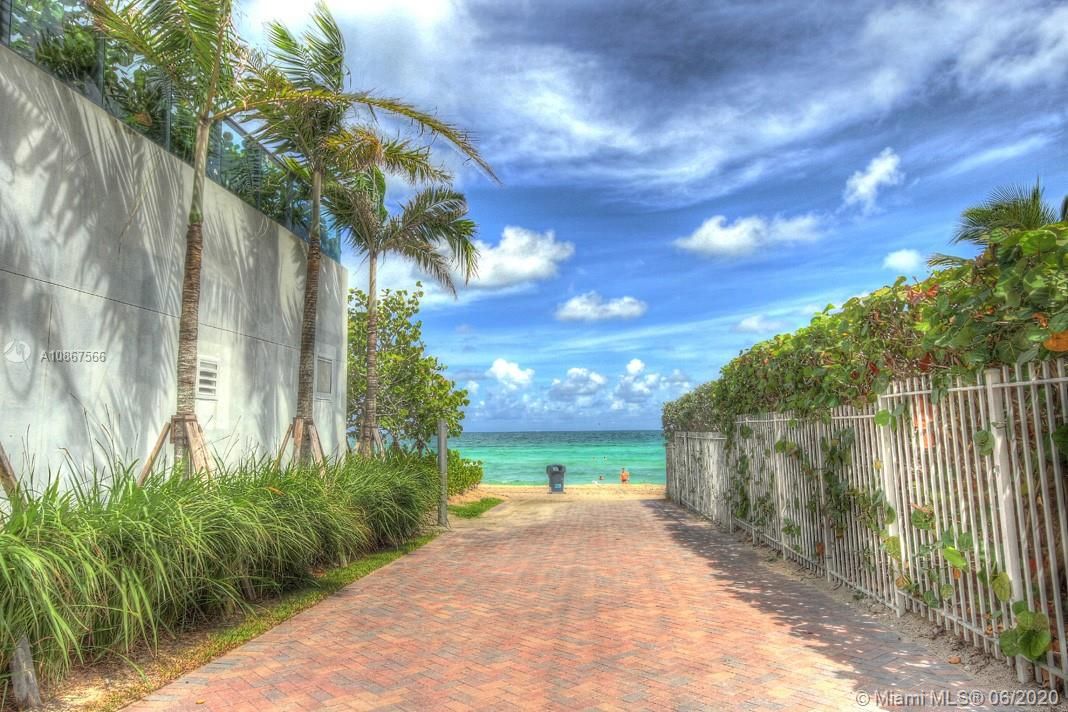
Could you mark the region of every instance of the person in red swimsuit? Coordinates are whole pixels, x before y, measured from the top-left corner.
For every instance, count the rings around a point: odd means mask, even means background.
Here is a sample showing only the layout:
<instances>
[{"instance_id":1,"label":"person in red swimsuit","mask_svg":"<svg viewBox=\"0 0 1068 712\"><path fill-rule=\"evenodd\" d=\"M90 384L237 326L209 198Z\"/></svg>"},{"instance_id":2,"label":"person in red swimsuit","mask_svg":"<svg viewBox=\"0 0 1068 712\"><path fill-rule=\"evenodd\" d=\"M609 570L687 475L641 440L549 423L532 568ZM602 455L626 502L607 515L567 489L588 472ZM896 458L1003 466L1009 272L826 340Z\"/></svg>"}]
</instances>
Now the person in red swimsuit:
<instances>
[{"instance_id":1,"label":"person in red swimsuit","mask_svg":"<svg viewBox=\"0 0 1068 712\"><path fill-rule=\"evenodd\" d=\"M620 482L624 485L628 483L629 481L630 474L625 467L621 469L620 476Z\"/></svg>"}]
</instances>

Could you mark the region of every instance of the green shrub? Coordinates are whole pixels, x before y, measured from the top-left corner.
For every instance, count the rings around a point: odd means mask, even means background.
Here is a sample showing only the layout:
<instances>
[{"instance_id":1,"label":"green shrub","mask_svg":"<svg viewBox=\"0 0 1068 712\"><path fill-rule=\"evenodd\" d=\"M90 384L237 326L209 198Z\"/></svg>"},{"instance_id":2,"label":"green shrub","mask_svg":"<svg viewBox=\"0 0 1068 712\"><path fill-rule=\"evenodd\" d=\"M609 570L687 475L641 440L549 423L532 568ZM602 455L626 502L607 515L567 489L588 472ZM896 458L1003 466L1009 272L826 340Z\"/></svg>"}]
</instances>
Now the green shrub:
<instances>
[{"instance_id":1,"label":"green shrub","mask_svg":"<svg viewBox=\"0 0 1068 712\"><path fill-rule=\"evenodd\" d=\"M663 423L664 432L713 430L730 434L739 415L789 411L800 417L824 414L837 405L864 406L874 401L893 379L927 374L932 377L936 400L955 376L970 374L986 366L1022 363L1054 357L1068 351L1068 223L1061 222L1033 230L995 230L990 236L990 247L978 258L934 273L919 283L907 284L903 278L864 297L850 299L837 312L829 306L802 329L758 343L725 365L719 378L664 406Z\"/></svg>"},{"instance_id":2,"label":"green shrub","mask_svg":"<svg viewBox=\"0 0 1068 712\"><path fill-rule=\"evenodd\" d=\"M481 483L484 473L482 461L464 459L458 450L448 450L448 492L450 496L463 493Z\"/></svg>"},{"instance_id":3,"label":"green shrub","mask_svg":"<svg viewBox=\"0 0 1068 712\"><path fill-rule=\"evenodd\" d=\"M261 462L211 477L187 478L159 475L140 486L128 468L63 491L55 483L0 516L0 675L6 674L10 653L22 635L29 637L42 678L55 681L74 663L111 654L124 654L140 643L152 644L161 630L173 630L245 605L248 601L307 580L313 568L348 560L380 546L401 543L420 529L437 497L437 479L426 467L404 458L379 461L352 458L329 466L323 474L316 468L277 468ZM0 700L5 680L0 676Z\"/></svg>"},{"instance_id":4,"label":"green shrub","mask_svg":"<svg viewBox=\"0 0 1068 712\"><path fill-rule=\"evenodd\" d=\"M449 449L447 465L448 471L448 494L451 496L465 492L481 483L484 471L482 462L463 458L459 450ZM439 481L437 453L431 450L427 450L420 454L414 451L407 451L395 450L390 453L390 459L396 462L409 462L414 466L424 469L428 476L434 479L436 492Z\"/></svg>"}]
</instances>

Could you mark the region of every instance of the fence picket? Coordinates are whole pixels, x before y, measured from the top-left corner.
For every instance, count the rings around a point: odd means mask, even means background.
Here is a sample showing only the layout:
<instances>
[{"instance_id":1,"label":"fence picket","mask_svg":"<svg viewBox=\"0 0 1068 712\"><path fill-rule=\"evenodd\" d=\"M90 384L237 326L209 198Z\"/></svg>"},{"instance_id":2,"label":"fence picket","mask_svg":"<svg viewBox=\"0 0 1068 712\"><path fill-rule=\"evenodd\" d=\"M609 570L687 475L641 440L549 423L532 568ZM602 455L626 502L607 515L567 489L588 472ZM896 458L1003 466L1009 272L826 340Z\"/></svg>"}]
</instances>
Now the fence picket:
<instances>
[{"instance_id":1,"label":"fence picket","mask_svg":"<svg viewBox=\"0 0 1068 712\"><path fill-rule=\"evenodd\" d=\"M901 541L901 527L899 523L905 511L898 497L899 488L897 459L893 448L892 433L889 427L881 427L878 432L880 472L882 487L887 504L897 514L887 526L887 537L897 537L897 542ZM891 580L892 607L899 618L905 612L905 595L897 588L896 581ZM883 394L877 399L878 411L890 411L893 405ZM891 562L889 568L892 579L893 566Z\"/></svg>"},{"instance_id":2,"label":"fence picket","mask_svg":"<svg viewBox=\"0 0 1068 712\"><path fill-rule=\"evenodd\" d=\"M999 624L1015 625L1016 617L990 584L994 566L1008 575L1011 601L1025 601L1031 610L1048 614L1054 643L1036 663L1021 655L1009 660L1021 681L1032 680L1068 692L1068 630L1068 466L1059 439L1068 423L1068 378L1064 360L1015 369L987 369L974 384L958 381L933 403L931 380L925 376L895 382L868 408L837 407L825 421L796 420L788 413L746 416L738 419L734 444L715 433L673 433L666 446L669 497L727 529L741 528L753 544L763 544L829 580L840 581L891 607L899 617L908 610L924 616L1000 659ZM857 494L875 496L879 490L896 515L882 530L878 517L868 528ZM855 438L842 466L825 461L824 445L846 428L853 428ZM931 532L910 523L912 507L930 507L935 524ZM904 412L893 428L874 425L879 411ZM941 548L952 545L976 566L955 566ZM897 537L902 555L900 565L887 554L882 537ZM800 456L775 450L777 442L796 442ZM831 477L840 478L832 512L827 489ZM749 497L748 512L735 508L739 495ZM740 481L743 457L748 462L747 481ZM918 595L933 588L937 594L925 601ZM842 495L853 498L843 512ZM980 567L988 568L985 580L977 574ZM949 531L954 542L940 540ZM899 586L898 571L907 577Z\"/></svg>"}]
</instances>

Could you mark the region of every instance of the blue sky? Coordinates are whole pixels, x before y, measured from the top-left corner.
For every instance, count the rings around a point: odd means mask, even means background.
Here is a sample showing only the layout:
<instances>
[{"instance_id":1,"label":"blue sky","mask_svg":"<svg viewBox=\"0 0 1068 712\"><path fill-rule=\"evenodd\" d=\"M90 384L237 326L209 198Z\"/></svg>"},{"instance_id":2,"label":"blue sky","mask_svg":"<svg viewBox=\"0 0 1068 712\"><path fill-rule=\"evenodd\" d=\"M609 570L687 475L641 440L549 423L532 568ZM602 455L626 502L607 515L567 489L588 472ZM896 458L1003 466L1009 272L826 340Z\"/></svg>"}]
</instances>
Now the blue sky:
<instances>
[{"instance_id":1,"label":"blue sky","mask_svg":"<svg viewBox=\"0 0 1068 712\"><path fill-rule=\"evenodd\" d=\"M440 160L454 169L480 230L481 276L454 300L429 286L422 318L428 348L450 365L449 375L472 391L466 425L471 430L658 428L661 403L714 376L723 364L754 341L806 324L814 311L892 281L899 274L922 276L926 255L945 250L961 210L981 200L996 186L1042 180L1052 201L1068 193L1068 4L1023 2L736 3L552 0L505 2L423 0L328 3L346 32L354 86L405 99L471 131L504 183L494 186L442 146ZM242 10L250 39L267 18L301 26L304 3L252 0ZM384 286L409 288L420 275L395 261L382 267ZM345 257L354 286L366 282L358 255Z\"/></svg>"}]
</instances>

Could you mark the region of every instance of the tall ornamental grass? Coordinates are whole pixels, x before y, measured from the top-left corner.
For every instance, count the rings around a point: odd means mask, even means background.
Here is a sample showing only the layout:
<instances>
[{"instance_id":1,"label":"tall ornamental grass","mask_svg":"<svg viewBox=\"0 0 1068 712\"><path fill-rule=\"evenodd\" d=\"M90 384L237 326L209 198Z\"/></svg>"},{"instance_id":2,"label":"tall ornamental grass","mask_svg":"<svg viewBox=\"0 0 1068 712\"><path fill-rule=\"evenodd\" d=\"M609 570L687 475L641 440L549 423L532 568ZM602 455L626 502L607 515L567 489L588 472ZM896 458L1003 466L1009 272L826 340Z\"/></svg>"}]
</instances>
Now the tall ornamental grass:
<instances>
[{"instance_id":1,"label":"tall ornamental grass","mask_svg":"<svg viewBox=\"0 0 1068 712\"><path fill-rule=\"evenodd\" d=\"M264 461L210 477L181 477L161 473L140 486L132 469L120 469L65 490L56 482L0 516L0 699L11 654L20 637L28 637L41 675L48 682L60 678L72 664L111 654L125 655L140 644L154 644L161 631L171 632L244 606L254 600L308 580L314 568L343 562L384 545L397 545L419 531L437 498L437 476L423 461L399 456L385 461L350 459L329 466L324 474L316 468L276 468Z\"/></svg>"}]
</instances>

